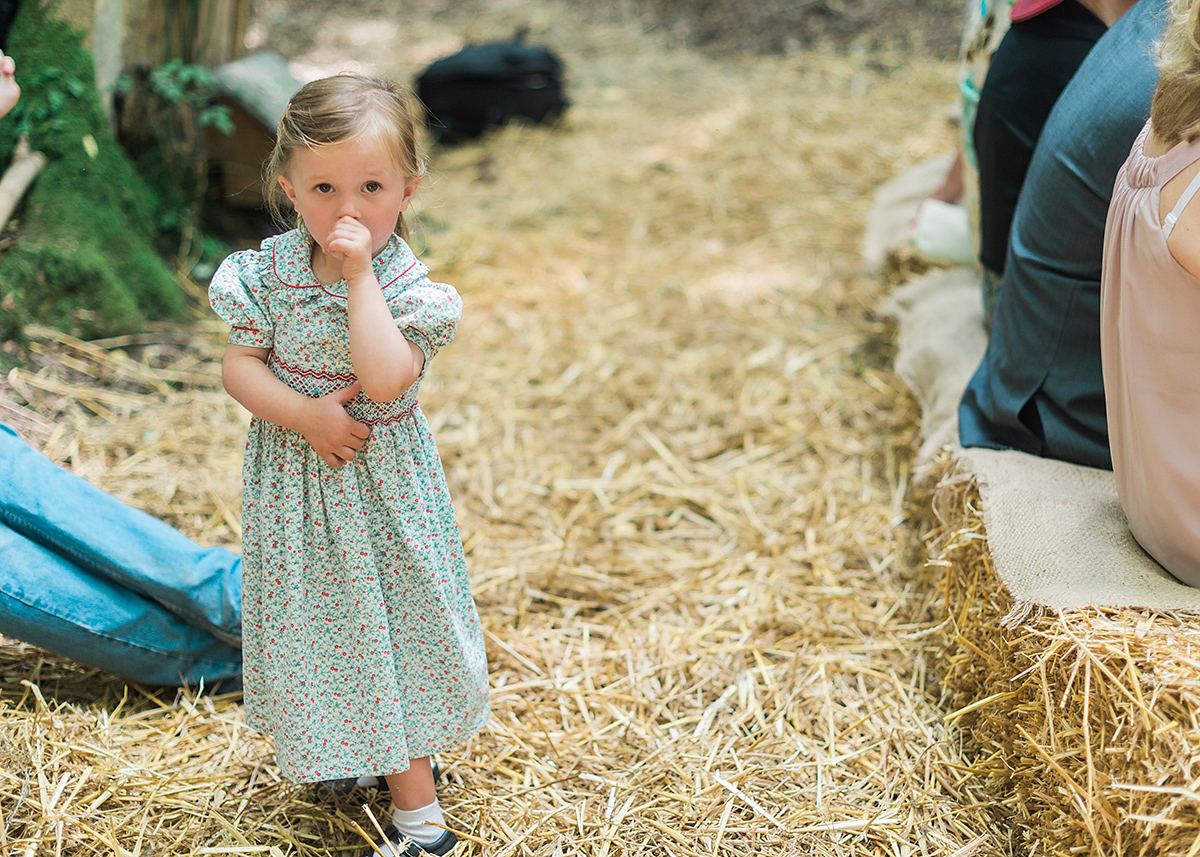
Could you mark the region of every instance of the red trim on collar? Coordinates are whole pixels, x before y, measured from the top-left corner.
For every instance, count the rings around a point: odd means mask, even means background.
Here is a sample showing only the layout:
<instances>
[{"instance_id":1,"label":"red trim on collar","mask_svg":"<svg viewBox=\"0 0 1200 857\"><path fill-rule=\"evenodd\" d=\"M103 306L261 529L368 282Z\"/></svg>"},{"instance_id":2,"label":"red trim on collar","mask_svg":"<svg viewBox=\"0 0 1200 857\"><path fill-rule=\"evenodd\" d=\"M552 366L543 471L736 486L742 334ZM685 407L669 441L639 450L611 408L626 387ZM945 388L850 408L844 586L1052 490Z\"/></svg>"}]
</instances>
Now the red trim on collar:
<instances>
[{"instance_id":1,"label":"red trim on collar","mask_svg":"<svg viewBox=\"0 0 1200 857\"><path fill-rule=\"evenodd\" d=\"M304 289L317 288L331 296L346 299L347 295L331 291L323 284L316 280L314 273L312 285L290 282L284 279L279 272L277 264L277 250L280 240L285 236L280 236L271 244L271 264L272 272L278 281L286 287ZM420 263L414 256L412 263L388 282L379 284L381 289L386 288L404 277L415 267Z\"/></svg>"}]
</instances>

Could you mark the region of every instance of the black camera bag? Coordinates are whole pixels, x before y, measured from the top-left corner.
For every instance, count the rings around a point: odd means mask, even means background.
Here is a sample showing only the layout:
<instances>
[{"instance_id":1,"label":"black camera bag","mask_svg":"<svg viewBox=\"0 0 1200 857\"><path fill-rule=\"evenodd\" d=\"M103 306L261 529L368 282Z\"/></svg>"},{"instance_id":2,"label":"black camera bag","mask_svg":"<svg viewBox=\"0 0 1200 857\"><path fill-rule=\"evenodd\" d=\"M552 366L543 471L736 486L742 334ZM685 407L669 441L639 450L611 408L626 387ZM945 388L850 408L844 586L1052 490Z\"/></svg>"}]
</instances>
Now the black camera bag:
<instances>
[{"instance_id":1,"label":"black camera bag","mask_svg":"<svg viewBox=\"0 0 1200 857\"><path fill-rule=\"evenodd\" d=\"M554 52L543 46L526 44L520 32L513 40L470 45L455 54L433 62L416 79L416 93L426 110L428 124L439 142L454 143L477 137L489 128L500 126L517 117L537 124L557 120L569 104L564 92L562 62Z\"/></svg>"}]
</instances>

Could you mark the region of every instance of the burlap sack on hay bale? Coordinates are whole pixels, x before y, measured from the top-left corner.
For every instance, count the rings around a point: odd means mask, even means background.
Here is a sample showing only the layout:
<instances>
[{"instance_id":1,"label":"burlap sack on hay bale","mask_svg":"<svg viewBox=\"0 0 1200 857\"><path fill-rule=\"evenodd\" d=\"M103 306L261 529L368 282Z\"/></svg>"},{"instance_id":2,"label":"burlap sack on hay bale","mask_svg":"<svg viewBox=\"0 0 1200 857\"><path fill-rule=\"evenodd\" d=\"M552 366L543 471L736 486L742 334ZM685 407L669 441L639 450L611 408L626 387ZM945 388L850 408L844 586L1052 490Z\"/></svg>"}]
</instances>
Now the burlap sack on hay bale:
<instances>
[{"instance_id":1,"label":"burlap sack on hay bale","mask_svg":"<svg viewBox=\"0 0 1200 857\"><path fill-rule=\"evenodd\" d=\"M1141 549L1133 538L1118 501L1111 472L1007 450L965 449L958 446L956 413L959 400L986 347L975 271L953 269L929 274L897 289L882 308L898 320L896 370L914 392L922 409L922 443L918 453L917 474L926 485L940 480L942 493L947 490L947 464L934 460L940 450L949 450L955 476L948 483L959 491L972 482L980 493L987 543L999 577L1014 599L1017 610L1008 623L1018 625L1020 615L1039 608L1057 612L1084 607L1135 607L1170 612L1200 613L1200 591L1179 583Z\"/></svg>"},{"instance_id":2,"label":"burlap sack on hay bale","mask_svg":"<svg viewBox=\"0 0 1200 857\"><path fill-rule=\"evenodd\" d=\"M877 188L865 223L861 247L862 259L868 267L877 268L884 264L890 252L911 241L914 226L921 204L946 173L952 158L939 155L924 159L909 170L901 173Z\"/></svg>"},{"instance_id":3,"label":"burlap sack on hay bale","mask_svg":"<svg viewBox=\"0 0 1200 857\"><path fill-rule=\"evenodd\" d=\"M1193 855L1200 853L1200 657L1200 593L1177 582L1141 550L1128 531L1110 473L1009 451L964 450L957 445L956 405L986 346L975 270L956 269L934 273L900 287L882 309L898 321L897 370L911 386L924 412L915 484L929 496L935 530L930 540L930 562L945 569L945 619L930 640L930 657L941 674L947 715L975 754L972 770L1013 821L1014 854Z\"/></svg>"}]
</instances>

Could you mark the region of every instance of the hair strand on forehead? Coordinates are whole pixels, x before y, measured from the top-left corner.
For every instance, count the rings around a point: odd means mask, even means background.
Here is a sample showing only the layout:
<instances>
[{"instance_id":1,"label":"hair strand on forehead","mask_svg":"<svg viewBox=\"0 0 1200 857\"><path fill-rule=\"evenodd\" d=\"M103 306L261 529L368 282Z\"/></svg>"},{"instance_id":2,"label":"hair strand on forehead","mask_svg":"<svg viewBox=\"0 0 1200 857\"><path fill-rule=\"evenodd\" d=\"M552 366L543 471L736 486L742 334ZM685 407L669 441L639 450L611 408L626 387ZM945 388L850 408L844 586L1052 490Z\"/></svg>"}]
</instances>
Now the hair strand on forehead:
<instances>
[{"instance_id":1,"label":"hair strand on forehead","mask_svg":"<svg viewBox=\"0 0 1200 857\"><path fill-rule=\"evenodd\" d=\"M293 153L302 148L317 149L366 138L377 139L394 159L396 165L407 178L414 179L424 176L425 166L420 145L422 118L417 102L406 90L390 82L353 74L342 74L309 82L292 96L278 124L274 149L264 169L264 194L268 210L279 223L298 225L298 215L294 217L278 179L285 177ZM408 229L401 213L395 229L401 237L407 239Z\"/></svg>"}]
</instances>

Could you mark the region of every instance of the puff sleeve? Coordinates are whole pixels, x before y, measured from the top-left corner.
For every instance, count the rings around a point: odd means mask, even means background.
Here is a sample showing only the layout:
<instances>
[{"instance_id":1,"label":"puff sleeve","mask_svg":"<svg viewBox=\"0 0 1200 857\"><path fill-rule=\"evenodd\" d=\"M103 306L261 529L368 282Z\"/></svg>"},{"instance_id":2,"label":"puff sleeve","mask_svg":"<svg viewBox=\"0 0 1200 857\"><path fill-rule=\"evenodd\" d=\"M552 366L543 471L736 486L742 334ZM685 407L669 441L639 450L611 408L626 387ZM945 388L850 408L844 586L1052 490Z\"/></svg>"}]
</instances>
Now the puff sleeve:
<instances>
[{"instance_id":1,"label":"puff sleeve","mask_svg":"<svg viewBox=\"0 0 1200 857\"><path fill-rule=\"evenodd\" d=\"M273 330L268 305L268 290L261 272L263 251L246 250L234 253L224 260L215 272L208 289L210 304L220 317L231 325L229 344L268 348L273 346Z\"/></svg>"},{"instance_id":2,"label":"puff sleeve","mask_svg":"<svg viewBox=\"0 0 1200 857\"><path fill-rule=\"evenodd\" d=\"M425 276L419 276L391 296L388 301L394 321L406 338L418 345L425 354L426 364L442 348L453 340L463 307L461 298L455 289L447 284L434 282Z\"/></svg>"}]
</instances>

